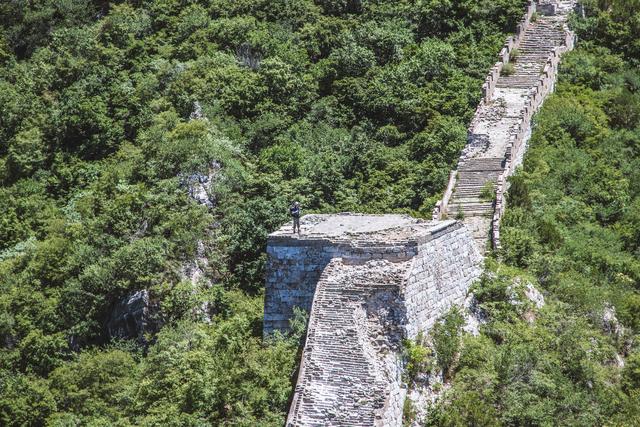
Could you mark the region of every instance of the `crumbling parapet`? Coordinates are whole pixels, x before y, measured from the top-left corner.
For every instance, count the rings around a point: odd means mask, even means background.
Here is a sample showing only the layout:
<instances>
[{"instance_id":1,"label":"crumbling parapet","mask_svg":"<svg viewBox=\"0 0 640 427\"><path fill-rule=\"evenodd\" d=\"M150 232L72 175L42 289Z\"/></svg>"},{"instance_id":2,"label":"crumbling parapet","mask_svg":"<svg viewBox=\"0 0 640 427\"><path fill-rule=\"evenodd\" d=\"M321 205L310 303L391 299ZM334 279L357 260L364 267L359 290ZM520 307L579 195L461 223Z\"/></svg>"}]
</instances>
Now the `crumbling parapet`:
<instances>
[{"instance_id":1,"label":"crumbling parapet","mask_svg":"<svg viewBox=\"0 0 640 427\"><path fill-rule=\"evenodd\" d=\"M409 234L406 229L401 233L394 233L392 229L396 227L410 227L418 225L422 222L405 215L373 215L338 214L334 215L306 215L301 220L302 234L291 233L292 227L288 224L269 236L267 247L266 288L263 333L267 335L276 330L284 331L288 329L294 306L309 312L318 281L325 268L332 259L340 257L346 262L361 263L369 260L382 259L394 262L411 259L416 253L418 243L409 241ZM389 235L394 235L393 241L386 240Z\"/></svg>"}]
</instances>

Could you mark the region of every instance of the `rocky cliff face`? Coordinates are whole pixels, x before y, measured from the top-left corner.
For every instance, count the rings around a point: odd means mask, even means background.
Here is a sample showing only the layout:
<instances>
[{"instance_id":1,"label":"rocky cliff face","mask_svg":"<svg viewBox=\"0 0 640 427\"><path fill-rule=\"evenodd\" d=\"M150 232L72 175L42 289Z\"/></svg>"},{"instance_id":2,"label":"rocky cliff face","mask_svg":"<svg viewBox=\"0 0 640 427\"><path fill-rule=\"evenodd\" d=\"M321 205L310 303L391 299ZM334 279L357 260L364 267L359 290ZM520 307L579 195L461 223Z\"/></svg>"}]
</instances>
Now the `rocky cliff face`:
<instances>
[{"instance_id":1,"label":"rocky cliff face","mask_svg":"<svg viewBox=\"0 0 640 427\"><path fill-rule=\"evenodd\" d=\"M106 324L106 331L109 338L134 339L146 344L145 334L157 332L161 324L161 316L158 305L153 303L150 299L149 290L143 289L131 293L117 301L111 311ZM213 188L217 176L221 170L221 165L217 162L211 162L206 174L197 172L181 177L181 181L188 195L197 203L211 209L215 207L216 200ZM203 284L208 287L212 285L207 276L209 261L206 252L206 247L204 241L197 241L196 256L181 266L178 272L180 278L193 283L193 291L197 293L197 287ZM209 307L206 303L201 306L194 308L194 315L205 321L210 320Z\"/></svg>"}]
</instances>

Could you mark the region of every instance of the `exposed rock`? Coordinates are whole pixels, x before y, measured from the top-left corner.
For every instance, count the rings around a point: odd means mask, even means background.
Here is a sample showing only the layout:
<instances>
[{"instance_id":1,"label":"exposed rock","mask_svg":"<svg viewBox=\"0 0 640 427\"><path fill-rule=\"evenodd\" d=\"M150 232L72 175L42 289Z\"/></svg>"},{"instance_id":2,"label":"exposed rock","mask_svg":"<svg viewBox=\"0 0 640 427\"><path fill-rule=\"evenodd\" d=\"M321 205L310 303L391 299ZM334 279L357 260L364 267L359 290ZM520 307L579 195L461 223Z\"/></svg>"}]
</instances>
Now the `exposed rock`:
<instances>
[{"instance_id":1,"label":"exposed rock","mask_svg":"<svg viewBox=\"0 0 640 427\"><path fill-rule=\"evenodd\" d=\"M618 354L616 354L614 363L616 367L620 368L624 368L625 364L625 361L622 355Z\"/></svg>"},{"instance_id":2,"label":"exposed rock","mask_svg":"<svg viewBox=\"0 0 640 427\"><path fill-rule=\"evenodd\" d=\"M480 325L487 323L488 320L486 315L480 308L474 295L470 293L465 300L463 307L463 315L465 319L465 324L463 328L464 331L474 336L479 336L479 329Z\"/></svg>"},{"instance_id":3,"label":"exposed rock","mask_svg":"<svg viewBox=\"0 0 640 427\"><path fill-rule=\"evenodd\" d=\"M545 304L544 296L530 283L527 283L525 286L524 294L535 306L537 309L541 309Z\"/></svg>"},{"instance_id":4,"label":"exposed rock","mask_svg":"<svg viewBox=\"0 0 640 427\"><path fill-rule=\"evenodd\" d=\"M451 384L443 382L441 372L436 372L426 375L426 380L417 382L408 394L407 398L411 399L412 404L415 411L415 417L413 421L410 425L413 427L423 426L428 413L428 408L432 405L443 395L446 390L450 389Z\"/></svg>"},{"instance_id":5,"label":"exposed rock","mask_svg":"<svg viewBox=\"0 0 640 427\"><path fill-rule=\"evenodd\" d=\"M260 52L255 49L253 49L251 45L247 43L244 43L237 47L236 52L236 56L238 61L243 65L253 70L257 70L260 66L262 60L262 56Z\"/></svg>"},{"instance_id":6,"label":"exposed rock","mask_svg":"<svg viewBox=\"0 0 640 427\"><path fill-rule=\"evenodd\" d=\"M220 163L215 161L210 164L206 175L197 172L182 178L182 182L187 188L189 196L199 204L205 206L210 209L214 208L216 204L216 200L213 190L213 185L222 167ZM201 286L209 287L213 285L210 279L207 277L206 272L209 266L209 260L206 253L206 247L204 241L197 241L196 252L195 257L182 265L179 272L182 279L190 282L193 286L193 293L198 292L198 287ZM200 306L193 309L193 313L194 317L208 323L211 321L211 308L209 302L204 302ZM193 105L195 109L194 114L199 111L199 105L197 102Z\"/></svg>"},{"instance_id":7,"label":"exposed rock","mask_svg":"<svg viewBox=\"0 0 640 427\"><path fill-rule=\"evenodd\" d=\"M606 333L612 336L618 340L623 340L625 333L625 329L622 325L617 318L615 309L611 304L606 304L603 310L601 318L601 322L602 330Z\"/></svg>"},{"instance_id":8,"label":"exposed rock","mask_svg":"<svg viewBox=\"0 0 640 427\"><path fill-rule=\"evenodd\" d=\"M133 339L137 339L145 342L144 334L156 332L158 325L156 320L152 319L152 314L156 307L150 301L148 290L139 290L121 299L113 308L107 324L107 331L110 338Z\"/></svg>"},{"instance_id":9,"label":"exposed rock","mask_svg":"<svg viewBox=\"0 0 640 427\"><path fill-rule=\"evenodd\" d=\"M189 118L191 120L199 120L206 119L206 117L203 112L200 103L196 100L193 105L193 110Z\"/></svg>"},{"instance_id":10,"label":"exposed rock","mask_svg":"<svg viewBox=\"0 0 640 427\"><path fill-rule=\"evenodd\" d=\"M516 278L512 285L508 286L507 290L509 297L509 302L515 306L521 306L525 310L519 314L529 323L533 323L536 318L536 312L545 305L544 297L535 287L532 283L528 282L524 284L521 282L520 278Z\"/></svg>"},{"instance_id":11,"label":"exposed rock","mask_svg":"<svg viewBox=\"0 0 640 427\"><path fill-rule=\"evenodd\" d=\"M197 241L196 255L193 260L184 264L180 271L182 277L187 280L195 284L201 281L209 282L205 275L205 271L209 265L209 261L205 253L205 244L201 241Z\"/></svg>"},{"instance_id":12,"label":"exposed rock","mask_svg":"<svg viewBox=\"0 0 640 427\"><path fill-rule=\"evenodd\" d=\"M216 201L215 196L213 193L213 186L215 179L221 168L220 163L214 161L209 166L207 175L197 172L196 172L182 178L183 184L187 186L189 196L196 201L196 202L209 208L215 207Z\"/></svg>"}]
</instances>

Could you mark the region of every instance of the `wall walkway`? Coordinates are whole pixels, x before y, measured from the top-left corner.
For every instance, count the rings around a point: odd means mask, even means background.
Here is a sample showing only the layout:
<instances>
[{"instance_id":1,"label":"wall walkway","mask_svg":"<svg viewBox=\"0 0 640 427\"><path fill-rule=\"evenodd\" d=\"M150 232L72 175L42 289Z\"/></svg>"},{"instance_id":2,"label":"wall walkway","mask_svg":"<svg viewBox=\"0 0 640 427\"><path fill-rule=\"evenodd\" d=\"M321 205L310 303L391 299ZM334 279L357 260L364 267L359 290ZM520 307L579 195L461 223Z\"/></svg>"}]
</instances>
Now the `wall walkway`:
<instances>
[{"instance_id":1,"label":"wall walkway","mask_svg":"<svg viewBox=\"0 0 640 427\"><path fill-rule=\"evenodd\" d=\"M485 250L490 237L493 248L500 248L499 225L505 209L506 181L521 161L531 129L531 119L546 97L554 88L560 56L573 48L575 35L567 28L567 19L575 4L573 0L530 2L515 35L509 38L500 53L500 59L491 70L483 86L483 96L468 131L468 143L460 156L457 169L450 174L450 180L442 200L437 204L433 214L433 219L460 218L470 230L481 251Z\"/></svg>"}]
</instances>

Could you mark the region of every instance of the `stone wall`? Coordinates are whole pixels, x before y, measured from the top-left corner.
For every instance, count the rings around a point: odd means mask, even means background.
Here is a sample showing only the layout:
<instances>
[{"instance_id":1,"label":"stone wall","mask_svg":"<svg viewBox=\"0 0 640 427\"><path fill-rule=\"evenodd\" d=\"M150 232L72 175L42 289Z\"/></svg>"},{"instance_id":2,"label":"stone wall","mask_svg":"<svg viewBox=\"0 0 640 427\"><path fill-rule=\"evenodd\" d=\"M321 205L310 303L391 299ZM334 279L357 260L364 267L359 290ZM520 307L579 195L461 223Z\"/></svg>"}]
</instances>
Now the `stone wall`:
<instances>
[{"instance_id":1,"label":"stone wall","mask_svg":"<svg viewBox=\"0 0 640 427\"><path fill-rule=\"evenodd\" d=\"M367 235L359 239L312 237L301 239L297 236L278 235L269 237L267 248L266 285L263 333L266 335L276 330L284 331L288 329L294 307L300 308L308 313L310 311L317 284L321 275L332 258L341 257L347 262L365 262L369 260L380 259L396 262L411 259L417 252L417 244L399 240L390 245L376 239L366 240Z\"/></svg>"},{"instance_id":2,"label":"stone wall","mask_svg":"<svg viewBox=\"0 0 640 427\"><path fill-rule=\"evenodd\" d=\"M434 233L431 239L420 244L405 286L404 296L407 308L407 336L413 340L420 331L427 331L434 325L435 321L453 305L460 305L464 302L470 283L479 276L480 271L478 266L481 262L481 258L468 231L462 227L460 222L452 226L448 226L438 233Z\"/></svg>"},{"instance_id":3,"label":"stone wall","mask_svg":"<svg viewBox=\"0 0 640 427\"><path fill-rule=\"evenodd\" d=\"M309 308L310 313L306 341L287 423L291 426L322 425L345 426L400 426L407 392L403 380L402 339L415 337L420 331L427 331L452 304L462 304L472 282L479 276L481 258L468 231L457 221L425 222L398 215L325 215L302 219L302 235L291 234L287 225L269 237L264 334L286 328L294 307Z\"/></svg>"}]
</instances>

